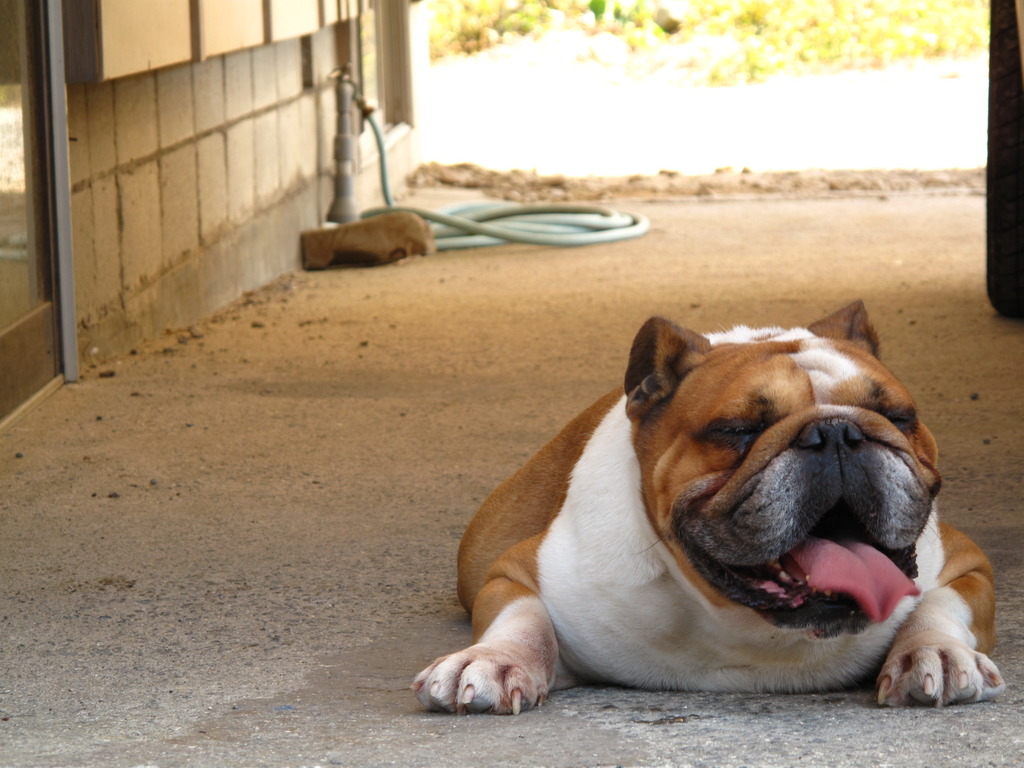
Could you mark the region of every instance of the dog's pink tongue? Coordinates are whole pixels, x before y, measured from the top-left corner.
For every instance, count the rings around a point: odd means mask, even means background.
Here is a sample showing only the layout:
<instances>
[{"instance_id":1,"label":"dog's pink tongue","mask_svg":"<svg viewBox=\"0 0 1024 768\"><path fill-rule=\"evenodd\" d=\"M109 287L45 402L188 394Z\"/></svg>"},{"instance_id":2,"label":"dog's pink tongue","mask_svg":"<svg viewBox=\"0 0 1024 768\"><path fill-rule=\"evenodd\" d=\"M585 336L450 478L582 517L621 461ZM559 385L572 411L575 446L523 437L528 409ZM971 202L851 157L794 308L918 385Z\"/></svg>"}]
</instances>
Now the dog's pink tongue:
<instances>
[{"instance_id":1,"label":"dog's pink tongue","mask_svg":"<svg viewBox=\"0 0 1024 768\"><path fill-rule=\"evenodd\" d=\"M903 597L920 594L920 589L886 555L866 543L850 540L840 542L809 537L789 553L806 576L806 582L819 591L830 591L846 594L853 598L868 617L877 623L886 620Z\"/></svg>"}]
</instances>

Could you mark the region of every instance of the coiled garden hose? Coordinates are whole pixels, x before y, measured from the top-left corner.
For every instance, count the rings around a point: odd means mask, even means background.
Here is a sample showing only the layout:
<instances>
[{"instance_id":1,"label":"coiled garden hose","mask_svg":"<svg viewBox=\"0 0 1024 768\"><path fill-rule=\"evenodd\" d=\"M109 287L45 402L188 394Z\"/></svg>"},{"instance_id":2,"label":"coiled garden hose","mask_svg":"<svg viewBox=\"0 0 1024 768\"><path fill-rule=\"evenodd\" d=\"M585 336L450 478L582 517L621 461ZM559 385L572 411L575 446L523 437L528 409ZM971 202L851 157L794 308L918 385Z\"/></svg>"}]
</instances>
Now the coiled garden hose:
<instances>
[{"instance_id":1,"label":"coiled garden hose","mask_svg":"<svg viewBox=\"0 0 1024 768\"><path fill-rule=\"evenodd\" d=\"M387 206L364 211L360 217L366 218L394 211L411 212L431 223L438 250L472 248L511 243L566 247L607 243L640 237L649 231L649 221L642 215L621 213L601 206L561 204L523 205L480 203L451 206L440 212L396 205L391 191L383 133L372 113L363 106L363 114L370 124L378 150L382 194ZM362 101L357 91L357 103Z\"/></svg>"}]
</instances>

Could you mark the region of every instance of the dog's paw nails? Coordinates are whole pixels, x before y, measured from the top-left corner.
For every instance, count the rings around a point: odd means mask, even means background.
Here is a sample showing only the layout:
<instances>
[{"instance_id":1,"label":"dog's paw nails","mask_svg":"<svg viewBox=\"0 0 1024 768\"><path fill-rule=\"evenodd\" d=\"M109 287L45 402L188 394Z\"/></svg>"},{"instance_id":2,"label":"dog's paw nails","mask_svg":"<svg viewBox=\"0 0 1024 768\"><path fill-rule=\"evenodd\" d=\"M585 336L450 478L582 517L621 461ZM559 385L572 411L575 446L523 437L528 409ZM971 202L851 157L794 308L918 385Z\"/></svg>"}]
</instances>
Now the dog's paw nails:
<instances>
[{"instance_id":1,"label":"dog's paw nails","mask_svg":"<svg viewBox=\"0 0 1024 768\"><path fill-rule=\"evenodd\" d=\"M980 700L987 700L995 697L1002 693L1005 689L1005 682L996 666L988 657L983 654L978 654L977 667L982 680L984 690Z\"/></svg>"},{"instance_id":2,"label":"dog's paw nails","mask_svg":"<svg viewBox=\"0 0 1024 768\"><path fill-rule=\"evenodd\" d=\"M996 667L986 655L975 651L953 637L933 634L920 638L921 644L910 642L893 649L877 680L877 697L879 705L902 706L918 704L940 707L947 704L968 703L993 699L1004 691L1005 685Z\"/></svg>"},{"instance_id":3,"label":"dog's paw nails","mask_svg":"<svg viewBox=\"0 0 1024 768\"><path fill-rule=\"evenodd\" d=\"M935 698L935 680L933 676L929 674L926 674L923 679L921 687L924 695L926 699L931 700Z\"/></svg>"},{"instance_id":4,"label":"dog's paw nails","mask_svg":"<svg viewBox=\"0 0 1024 768\"><path fill-rule=\"evenodd\" d=\"M888 702L888 698L892 691L892 679L887 675L882 675L878 681L877 702L879 706L885 706Z\"/></svg>"},{"instance_id":5,"label":"dog's paw nails","mask_svg":"<svg viewBox=\"0 0 1024 768\"><path fill-rule=\"evenodd\" d=\"M479 711L473 704L476 697L476 690L472 684L468 684L463 687L457 698L456 707L456 712L460 714L467 714L472 712Z\"/></svg>"},{"instance_id":6,"label":"dog's paw nails","mask_svg":"<svg viewBox=\"0 0 1024 768\"><path fill-rule=\"evenodd\" d=\"M967 672L962 670L961 670L957 677L957 685L959 690L963 690L967 689L970 684L970 680Z\"/></svg>"},{"instance_id":7,"label":"dog's paw nails","mask_svg":"<svg viewBox=\"0 0 1024 768\"><path fill-rule=\"evenodd\" d=\"M549 675L544 667L534 664L514 647L492 647L486 644L480 644L440 659L417 676L412 687L422 704L432 710L465 713L518 714L540 703L547 696Z\"/></svg>"}]
</instances>

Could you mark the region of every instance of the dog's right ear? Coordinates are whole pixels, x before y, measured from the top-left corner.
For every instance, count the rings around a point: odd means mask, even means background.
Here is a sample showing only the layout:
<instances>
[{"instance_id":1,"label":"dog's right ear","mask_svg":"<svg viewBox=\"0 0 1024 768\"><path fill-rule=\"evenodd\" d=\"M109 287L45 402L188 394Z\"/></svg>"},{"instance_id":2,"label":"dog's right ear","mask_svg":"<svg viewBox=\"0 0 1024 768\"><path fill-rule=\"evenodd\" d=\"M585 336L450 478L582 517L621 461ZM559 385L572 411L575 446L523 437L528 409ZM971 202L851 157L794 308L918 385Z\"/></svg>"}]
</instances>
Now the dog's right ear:
<instances>
[{"instance_id":1,"label":"dog's right ear","mask_svg":"<svg viewBox=\"0 0 1024 768\"><path fill-rule=\"evenodd\" d=\"M829 316L809 325L808 330L819 337L846 340L859 344L877 358L879 354L879 341L877 333L870 322L863 301L857 300Z\"/></svg>"},{"instance_id":2,"label":"dog's right ear","mask_svg":"<svg viewBox=\"0 0 1024 768\"><path fill-rule=\"evenodd\" d=\"M650 408L670 397L687 373L700 363L712 346L706 337L682 328L661 317L652 317L641 327L634 340L625 377L625 391L628 397L626 407L628 416L634 419L642 417Z\"/></svg>"}]
</instances>

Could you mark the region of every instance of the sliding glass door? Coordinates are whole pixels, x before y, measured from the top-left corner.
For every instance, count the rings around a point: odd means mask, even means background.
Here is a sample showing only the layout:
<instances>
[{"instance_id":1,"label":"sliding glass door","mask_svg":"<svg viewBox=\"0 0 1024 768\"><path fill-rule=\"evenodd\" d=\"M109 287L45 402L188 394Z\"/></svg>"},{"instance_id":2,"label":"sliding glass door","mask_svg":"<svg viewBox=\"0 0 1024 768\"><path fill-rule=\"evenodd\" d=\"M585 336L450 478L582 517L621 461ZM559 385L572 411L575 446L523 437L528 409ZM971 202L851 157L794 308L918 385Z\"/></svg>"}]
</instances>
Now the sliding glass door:
<instances>
[{"instance_id":1,"label":"sliding glass door","mask_svg":"<svg viewBox=\"0 0 1024 768\"><path fill-rule=\"evenodd\" d=\"M54 160L52 142L50 63L46 58L45 4L28 0L0 0L0 421L54 381L61 372L56 281L57 227L54 200Z\"/></svg>"}]
</instances>

